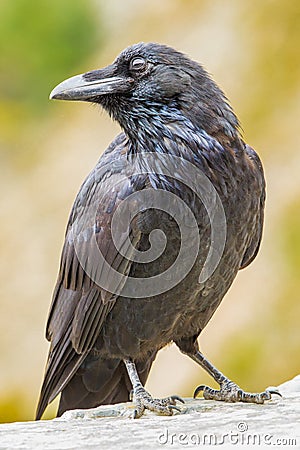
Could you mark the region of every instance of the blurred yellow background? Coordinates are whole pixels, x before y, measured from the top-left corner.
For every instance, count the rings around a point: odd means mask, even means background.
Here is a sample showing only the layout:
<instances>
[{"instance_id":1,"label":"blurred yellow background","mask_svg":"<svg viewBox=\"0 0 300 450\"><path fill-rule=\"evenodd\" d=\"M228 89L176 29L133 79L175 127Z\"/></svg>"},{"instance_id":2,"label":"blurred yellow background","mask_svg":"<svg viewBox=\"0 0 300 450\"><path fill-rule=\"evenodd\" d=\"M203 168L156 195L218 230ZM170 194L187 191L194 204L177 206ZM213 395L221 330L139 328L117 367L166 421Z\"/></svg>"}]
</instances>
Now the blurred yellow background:
<instances>
[{"instance_id":1,"label":"blurred yellow background","mask_svg":"<svg viewBox=\"0 0 300 450\"><path fill-rule=\"evenodd\" d=\"M281 383L299 373L300 318L300 150L300 6L298 0L283 2L279 0L164 0L112 0L108 2L98 0L2 0L0 4L0 159L0 201L1 289L0 390L0 422L33 419L48 350L44 334L45 323L58 268L65 227L72 203L82 181L120 128L98 109L81 103L50 102L47 97L54 86L67 77L108 64L128 45L141 41L155 41L171 45L204 65L227 94L242 123L246 141L256 149L263 160L267 181L267 200L264 236L259 255L251 266L240 273L233 286L200 339L201 348L217 367L247 390L258 390ZM196 384L211 383L209 376L171 346L160 352L149 379L148 387L154 395L178 394L190 397ZM54 407L48 411L48 417L53 416Z\"/></svg>"}]
</instances>

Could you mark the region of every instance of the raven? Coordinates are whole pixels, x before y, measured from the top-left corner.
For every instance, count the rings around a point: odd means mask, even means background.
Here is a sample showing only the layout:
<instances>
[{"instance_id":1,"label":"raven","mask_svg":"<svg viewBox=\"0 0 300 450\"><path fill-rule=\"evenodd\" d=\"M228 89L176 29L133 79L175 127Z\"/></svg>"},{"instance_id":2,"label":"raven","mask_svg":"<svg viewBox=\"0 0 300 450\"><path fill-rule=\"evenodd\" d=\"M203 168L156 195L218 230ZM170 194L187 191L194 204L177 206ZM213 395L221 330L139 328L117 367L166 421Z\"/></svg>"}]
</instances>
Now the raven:
<instances>
[{"instance_id":1,"label":"raven","mask_svg":"<svg viewBox=\"0 0 300 450\"><path fill-rule=\"evenodd\" d=\"M109 146L83 184L77 196L68 222L58 278L48 318L46 336L51 345L36 415L39 420L48 404L61 392L58 415L69 409L95 407L99 405L135 400L134 418L140 417L146 409L165 415L172 415L180 398L176 395L156 400L145 390L144 385L157 352L171 341L208 372L219 385L219 391L203 385L195 390L194 397L202 390L204 398L234 402L265 403L275 391L268 390L254 394L245 392L213 366L199 350L197 339L217 308L240 269L249 265L257 255L262 235L265 195L265 183L262 165L256 152L243 141L238 120L225 95L201 65L168 46L155 43L139 43L125 49L110 66L67 79L54 88L49 98L92 102L104 108L123 130Z\"/></svg>"}]
</instances>

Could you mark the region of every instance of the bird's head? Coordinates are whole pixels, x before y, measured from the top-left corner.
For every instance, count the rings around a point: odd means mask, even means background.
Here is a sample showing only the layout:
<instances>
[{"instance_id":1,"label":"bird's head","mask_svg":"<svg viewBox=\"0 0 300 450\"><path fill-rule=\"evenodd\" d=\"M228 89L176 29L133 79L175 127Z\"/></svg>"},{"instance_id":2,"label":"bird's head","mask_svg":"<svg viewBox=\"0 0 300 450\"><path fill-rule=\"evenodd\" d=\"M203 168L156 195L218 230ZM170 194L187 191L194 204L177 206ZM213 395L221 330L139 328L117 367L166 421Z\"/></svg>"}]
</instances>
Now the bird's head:
<instances>
[{"instance_id":1,"label":"bird's head","mask_svg":"<svg viewBox=\"0 0 300 450\"><path fill-rule=\"evenodd\" d=\"M213 135L220 134L231 138L238 134L238 121L227 101L226 97L202 66L181 53L167 46L154 43L139 43L125 49L112 64L104 68L88 72L67 79L54 88L50 95L50 99L74 100L85 101L100 104L127 132L128 124L133 127L143 126L143 118L151 121L151 117L157 117L163 111L167 114L169 110L182 115L188 119L196 126Z\"/></svg>"}]
</instances>

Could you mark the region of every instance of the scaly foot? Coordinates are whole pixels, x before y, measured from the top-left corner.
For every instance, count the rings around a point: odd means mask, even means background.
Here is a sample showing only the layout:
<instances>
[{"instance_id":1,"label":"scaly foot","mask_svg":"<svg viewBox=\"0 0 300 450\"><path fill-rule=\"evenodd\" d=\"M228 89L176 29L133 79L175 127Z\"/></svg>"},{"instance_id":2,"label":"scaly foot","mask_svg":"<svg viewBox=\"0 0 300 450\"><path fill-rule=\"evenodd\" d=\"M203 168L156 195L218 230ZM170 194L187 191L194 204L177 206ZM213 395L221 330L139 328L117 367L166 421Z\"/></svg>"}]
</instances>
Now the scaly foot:
<instances>
[{"instance_id":1,"label":"scaly foot","mask_svg":"<svg viewBox=\"0 0 300 450\"><path fill-rule=\"evenodd\" d=\"M155 399L146 391L141 382L136 368L135 364L131 358L127 358L123 360L127 370L128 375L133 387L130 397L134 402L136 407L134 411L133 418L140 418L143 414L146 408L147 409L161 415L173 415L174 410L181 412L180 408L176 405L176 401L184 403L184 400L179 397L180 396L175 395L162 399Z\"/></svg>"},{"instance_id":2,"label":"scaly foot","mask_svg":"<svg viewBox=\"0 0 300 450\"><path fill-rule=\"evenodd\" d=\"M133 418L140 418L143 414L146 408L147 409L161 415L165 415L169 416L173 415L173 412L176 411L181 412L180 408L176 405L176 401L184 403L183 399L176 395L161 399L155 399L145 390L143 386L140 386L133 390L133 400L135 404L135 409L133 414Z\"/></svg>"},{"instance_id":3,"label":"scaly foot","mask_svg":"<svg viewBox=\"0 0 300 450\"><path fill-rule=\"evenodd\" d=\"M282 397L278 390L266 390L260 393L250 393L243 391L237 384L227 379L220 384L220 390L216 390L204 385L201 385L197 387L194 393L194 398L196 398L199 393L203 390L203 396L205 399L221 401L230 402L243 402L250 403L263 404L266 400L270 400L273 393Z\"/></svg>"}]
</instances>

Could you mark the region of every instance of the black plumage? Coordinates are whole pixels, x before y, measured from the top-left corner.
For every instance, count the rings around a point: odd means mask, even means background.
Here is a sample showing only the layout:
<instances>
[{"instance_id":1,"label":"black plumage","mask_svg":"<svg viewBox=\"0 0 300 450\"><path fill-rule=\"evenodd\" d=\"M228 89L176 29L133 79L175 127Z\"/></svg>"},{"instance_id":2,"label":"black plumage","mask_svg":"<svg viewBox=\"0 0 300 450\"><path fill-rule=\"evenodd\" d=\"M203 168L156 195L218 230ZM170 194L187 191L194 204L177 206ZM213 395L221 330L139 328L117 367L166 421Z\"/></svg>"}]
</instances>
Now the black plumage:
<instances>
[{"instance_id":1,"label":"black plumage","mask_svg":"<svg viewBox=\"0 0 300 450\"><path fill-rule=\"evenodd\" d=\"M51 345L37 413L39 419L47 405L61 392L59 415L68 409L94 407L101 404L127 401L132 388L137 407L135 415L139 418L145 407L164 414L172 414L177 397L156 401L142 388L158 350L172 341L210 373L220 385L220 392L201 385L205 397L229 401L255 401L261 403L272 396L269 391L259 394L246 394L220 373L199 352L197 338L212 316L240 269L250 264L256 255L261 241L265 195L265 185L262 165L255 151L244 143L239 131L239 123L225 96L203 67L182 54L164 45L140 43L124 50L111 66L74 77L58 85L52 92L51 98L70 100L82 100L99 104L121 125L123 131L111 144L81 187L74 204L67 228L60 269L47 324L47 337ZM162 191L174 194L188 205L195 218L201 243L195 262L182 281L165 292L137 299L124 294L131 276L143 280L163 272L173 265L180 247L180 227L167 211L140 206L140 212L132 219L128 232L133 248L146 253L151 247L149 237L152 230L160 228L168 239L165 250L157 259L145 263L132 261L132 249L123 237L123 256L113 243L111 224L118 207L132 195L146 191L152 193ZM226 240L218 265L206 281L199 283L199 277L210 248L214 243L211 238L211 222L204 204L185 183L160 171L166 155L181 158L180 170L189 174L189 164L193 164L212 184L222 203L226 220ZM89 254L89 241L95 239L101 253L111 267L119 272L118 287L108 268ZM192 236L181 261L181 269L195 244ZM90 226L84 225L89 207L96 209ZM149 160L149 154L156 154L155 164ZM81 266L83 257L91 270ZM122 220L116 224L122 236ZM99 275L105 286L96 283Z\"/></svg>"}]
</instances>

